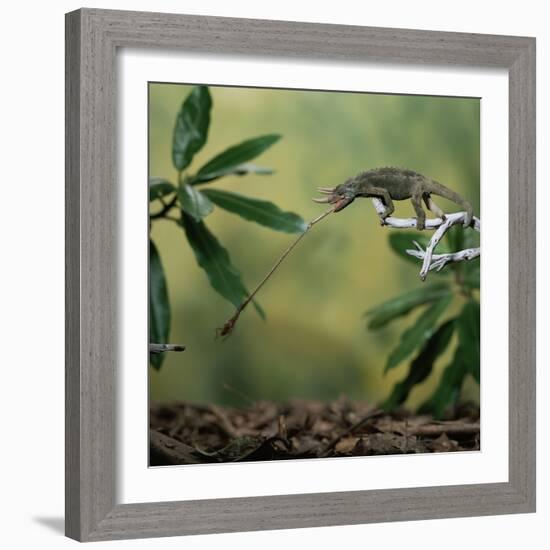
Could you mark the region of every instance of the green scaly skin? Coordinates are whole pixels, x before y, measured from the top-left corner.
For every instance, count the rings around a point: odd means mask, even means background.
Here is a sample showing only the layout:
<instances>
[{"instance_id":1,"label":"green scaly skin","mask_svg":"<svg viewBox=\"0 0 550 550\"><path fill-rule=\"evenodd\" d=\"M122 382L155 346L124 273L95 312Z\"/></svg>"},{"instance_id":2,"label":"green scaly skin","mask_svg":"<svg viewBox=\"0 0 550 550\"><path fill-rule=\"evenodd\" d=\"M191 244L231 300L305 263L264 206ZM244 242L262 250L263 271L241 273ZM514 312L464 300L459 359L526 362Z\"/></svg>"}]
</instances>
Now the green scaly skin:
<instances>
[{"instance_id":1,"label":"green scaly skin","mask_svg":"<svg viewBox=\"0 0 550 550\"><path fill-rule=\"evenodd\" d=\"M393 200L405 200L410 199L416 214L417 228L422 231L425 227L426 214L422 206L422 201L437 216L445 219L444 212L431 200L431 195L436 195L447 199L461 206L466 212L464 227L470 226L473 218L473 210L471 204L457 193L434 180L411 170L391 167L383 167L362 172L334 188L321 188L321 192L328 194L327 198L315 200L319 202L326 202L335 205L334 212L342 210L359 197L381 198L385 206L385 211L381 216L382 221L394 212Z\"/></svg>"}]
</instances>

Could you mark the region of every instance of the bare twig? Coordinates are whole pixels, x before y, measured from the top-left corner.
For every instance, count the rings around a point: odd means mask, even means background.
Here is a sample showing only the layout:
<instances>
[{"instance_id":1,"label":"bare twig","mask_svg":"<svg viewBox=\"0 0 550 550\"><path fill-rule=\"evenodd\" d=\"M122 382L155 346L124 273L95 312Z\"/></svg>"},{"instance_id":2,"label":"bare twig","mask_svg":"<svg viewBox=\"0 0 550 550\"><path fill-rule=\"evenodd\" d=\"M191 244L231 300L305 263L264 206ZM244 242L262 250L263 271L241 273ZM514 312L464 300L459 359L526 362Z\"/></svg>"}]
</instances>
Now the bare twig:
<instances>
[{"instance_id":1,"label":"bare twig","mask_svg":"<svg viewBox=\"0 0 550 550\"><path fill-rule=\"evenodd\" d=\"M331 208L313 220L308 223L305 229L289 247L287 248L269 271L256 287L247 297L236 310L232 317L226 321L222 327L217 329L217 335L224 337L230 336L237 322L240 315L262 287L268 280L287 256L296 246L300 241L309 231L314 225L322 220L334 211L334 208Z\"/></svg>"},{"instance_id":2,"label":"bare twig","mask_svg":"<svg viewBox=\"0 0 550 550\"><path fill-rule=\"evenodd\" d=\"M174 196L169 203L165 203L163 200L163 206L161 210L159 212L152 214L149 216L151 220L163 218L176 204L177 198L177 196Z\"/></svg>"},{"instance_id":3,"label":"bare twig","mask_svg":"<svg viewBox=\"0 0 550 550\"><path fill-rule=\"evenodd\" d=\"M456 437L474 435L478 434L480 431L480 422L449 421L449 422L434 423L418 426L410 431L411 434L427 437L434 437L443 433L454 435Z\"/></svg>"},{"instance_id":4,"label":"bare twig","mask_svg":"<svg viewBox=\"0 0 550 550\"><path fill-rule=\"evenodd\" d=\"M320 457L326 457L338 443L341 439L351 434L357 430L362 427L369 421L379 417L386 413L381 409L374 409L361 418L351 426L347 429L339 434L331 440L329 442L326 446L323 451L320 455Z\"/></svg>"},{"instance_id":5,"label":"bare twig","mask_svg":"<svg viewBox=\"0 0 550 550\"><path fill-rule=\"evenodd\" d=\"M157 463L169 465L188 464L195 464L214 461L207 456L196 449L160 432L150 429L149 434L150 456Z\"/></svg>"},{"instance_id":6,"label":"bare twig","mask_svg":"<svg viewBox=\"0 0 550 550\"><path fill-rule=\"evenodd\" d=\"M284 414L280 414L278 418L278 429L277 434L280 439L284 441L288 441L287 425L286 420Z\"/></svg>"},{"instance_id":7,"label":"bare twig","mask_svg":"<svg viewBox=\"0 0 550 550\"><path fill-rule=\"evenodd\" d=\"M229 437L236 438L240 437L242 435L240 431L233 426L233 425L222 409L213 404L209 405L209 409L219 421L219 426Z\"/></svg>"},{"instance_id":8,"label":"bare twig","mask_svg":"<svg viewBox=\"0 0 550 550\"><path fill-rule=\"evenodd\" d=\"M185 346L181 345L171 344L167 344L149 343L149 353L156 354L166 352L181 352L185 350Z\"/></svg>"},{"instance_id":9,"label":"bare twig","mask_svg":"<svg viewBox=\"0 0 550 550\"><path fill-rule=\"evenodd\" d=\"M432 254L431 259L431 263L429 266L429 271L434 270L439 271L448 263L470 260L480 256L480 247L475 248L469 248L454 253L438 254ZM426 252L415 240L413 243L416 247L416 249L407 249L406 252L410 255L420 259L424 260L426 256Z\"/></svg>"},{"instance_id":10,"label":"bare twig","mask_svg":"<svg viewBox=\"0 0 550 550\"><path fill-rule=\"evenodd\" d=\"M425 250L422 249L418 243L414 242L417 250L410 249L405 252L411 255L422 260L422 267L420 273L420 279L425 280L427 275L430 270L441 270L447 263L469 260L480 256L480 248L471 248L449 254L434 255L434 250L445 234L452 226L460 223L464 223L466 216L466 212L457 212L446 215L444 219L440 218L428 219L425 223L425 229L434 230L434 234ZM417 223L415 218L397 218L389 216L385 218L381 218L382 225L386 225L397 229L412 228L416 227ZM382 216L386 210L384 204L379 198L372 198L373 203L378 214ZM473 229L479 233L481 224L479 218L473 217L472 224Z\"/></svg>"},{"instance_id":11,"label":"bare twig","mask_svg":"<svg viewBox=\"0 0 550 550\"><path fill-rule=\"evenodd\" d=\"M384 432L388 432L397 433L405 436L436 437L444 433L454 436L456 438L474 435L480 432L480 422L467 419L463 419L446 421L437 421L430 419L426 419L426 422L418 424L418 423L411 424L406 418L403 420L396 420L389 416L375 423L375 428Z\"/></svg>"}]
</instances>

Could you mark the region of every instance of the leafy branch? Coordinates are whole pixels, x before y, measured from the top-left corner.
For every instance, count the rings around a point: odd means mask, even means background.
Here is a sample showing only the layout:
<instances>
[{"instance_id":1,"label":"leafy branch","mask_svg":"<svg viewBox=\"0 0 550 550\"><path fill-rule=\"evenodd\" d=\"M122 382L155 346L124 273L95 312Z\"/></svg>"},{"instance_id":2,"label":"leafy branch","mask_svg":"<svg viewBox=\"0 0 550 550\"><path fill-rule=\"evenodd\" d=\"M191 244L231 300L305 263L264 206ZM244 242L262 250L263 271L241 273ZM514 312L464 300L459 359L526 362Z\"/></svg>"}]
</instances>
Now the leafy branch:
<instances>
[{"instance_id":1,"label":"leafy branch","mask_svg":"<svg viewBox=\"0 0 550 550\"><path fill-rule=\"evenodd\" d=\"M439 419L457 402L465 377L470 374L479 384L480 376L480 309L475 294L479 289L479 261L449 263L450 269L443 271L434 270L439 276L439 280L393 298L366 312L369 330L378 330L416 310L422 310L413 324L405 331L387 359L385 373L412 357L407 374L404 379L396 384L382 406L387 410L392 410L403 404L408 398L413 388L425 381L432 372L435 362L448 348L455 335L457 343L453 358L444 370L435 392L419 409L420 412L432 414ZM472 231L465 231L461 225L454 225L446 232L446 242L440 242L441 256L447 258L464 250L477 249ZM406 261L416 263L415 257L410 254L410 243L416 240L419 248L427 249L430 245L429 238L409 232L401 232L390 234L389 243L393 251ZM458 315L439 322L446 312L457 300L463 304ZM436 263L438 259L435 254L431 259Z\"/></svg>"},{"instance_id":2,"label":"leafy branch","mask_svg":"<svg viewBox=\"0 0 550 550\"><path fill-rule=\"evenodd\" d=\"M203 269L213 289L237 308L249 294L239 272L232 262L228 251L206 225L205 220L218 207L270 229L290 233L302 233L307 226L300 216L291 212L285 212L271 202L256 199L232 192L215 189L201 190L203 186L226 176L265 175L274 174L272 169L249 163L280 140L280 134L269 134L251 138L229 147L217 155L193 172L189 170L195 156L207 142L213 102L207 86L195 86L183 102L176 118L172 140L172 162L177 174L175 183L165 178L149 177L150 224L164 219L175 223L184 233L199 267ZM150 343L162 345L154 348L158 353L150 353L150 362L154 368L160 369L164 357L163 351L173 349L173 345L166 347L169 338L171 314L165 273L156 245L150 241ZM259 315L264 315L259 305L254 302Z\"/></svg>"}]
</instances>

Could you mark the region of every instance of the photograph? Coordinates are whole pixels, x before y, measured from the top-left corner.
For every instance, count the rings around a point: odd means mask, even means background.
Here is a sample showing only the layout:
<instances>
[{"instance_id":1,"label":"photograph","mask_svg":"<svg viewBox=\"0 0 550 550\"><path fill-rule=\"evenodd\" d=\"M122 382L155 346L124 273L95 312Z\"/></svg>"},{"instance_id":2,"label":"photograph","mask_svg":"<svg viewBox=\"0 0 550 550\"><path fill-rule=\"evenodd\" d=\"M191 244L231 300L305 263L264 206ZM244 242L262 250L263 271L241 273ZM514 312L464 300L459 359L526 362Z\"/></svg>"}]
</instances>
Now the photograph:
<instances>
[{"instance_id":1,"label":"photograph","mask_svg":"<svg viewBox=\"0 0 550 550\"><path fill-rule=\"evenodd\" d=\"M480 137L480 98L293 89L254 88L198 83L148 82L149 332L147 373L135 372L148 377L149 467L280 460L333 459L384 455L472 452L482 449L480 427Z\"/></svg>"}]
</instances>

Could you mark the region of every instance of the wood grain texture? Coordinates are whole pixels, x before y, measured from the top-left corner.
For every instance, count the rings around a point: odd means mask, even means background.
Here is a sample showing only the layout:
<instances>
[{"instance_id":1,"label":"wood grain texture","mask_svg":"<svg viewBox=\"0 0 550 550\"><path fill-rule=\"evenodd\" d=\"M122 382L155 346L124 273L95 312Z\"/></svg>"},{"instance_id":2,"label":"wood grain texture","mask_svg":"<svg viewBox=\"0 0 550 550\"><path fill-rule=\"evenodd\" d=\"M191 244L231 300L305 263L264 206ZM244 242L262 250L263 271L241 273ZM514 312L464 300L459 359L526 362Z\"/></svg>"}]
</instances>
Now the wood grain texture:
<instances>
[{"instance_id":1,"label":"wood grain texture","mask_svg":"<svg viewBox=\"0 0 550 550\"><path fill-rule=\"evenodd\" d=\"M66 401L65 430L65 523L67 536L77 537L81 531L80 520L81 513L80 500L80 463L78 449L81 434L80 429L80 381L79 376L80 334L79 330L80 322L80 264L78 260L80 252L79 211L80 198L79 191L80 184L78 162L79 157L80 119L80 14L73 14L66 22L66 96L65 100L66 120L65 145L66 149L65 202L66 211L65 220L65 245L66 249L65 280L66 285L65 298L65 397Z\"/></svg>"},{"instance_id":2,"label":"wood grain texture","mask_svg":"<svg viewBox=\"0 0 550 550\"><path fill-rule=\"evenodd\" d=\"M533 38L209 17L86 9L66 15L66 520L66 535L81 541L320 526L525 512L535 511L535 243L532 205L535 200L535 42ZM243 54L253 57L324 59L354 63L366 62L461 65L471 67L500 67L509 69L510 95L510 346L509 432L510 448L509 483L440 487L135 504L115 504L115 470L116 296L115 275L117 262L116 239L117 190L115 156L115 60L117 47L135 47L168 48L220 55Z\"/></svg>"},{"instance_id":3,"label":"wood grain texture","mask_svg":"<svg viewBox=\"0 0 550 550\"><path fill-rule=\"evenodd\" d=\"M69 426L67 434L68 477L67 482L67 535L85 539L85 533L91 533L114 507L115 467L114 457L115 417L114 390L116 351L115 311L116 303L114 270L116 263L115 236L116 188L114 156L115 130L114 50L111 41L102 39L103 33L82 11L67 15L68 42L67 53L73 73L68 75L68 128L69 140L67 146L67 292L68 296L66 368L67 374L67 415Z\"/></svg>"},{"instance_id":4,"label":"wood grain texture","mask_svg":"<svg viewBox=\"0 0 550 550\"><path fill-rule=\"evenodd\" d=\"M510 454L509 465L510 483L519 491L534 510L536 501L536 356L536 253L535 212L531 217L532 205L536 203L536 120L535 115L536 91L535 44L534 39L520 54L509 70L509 183L510 187L509 228L509 423Z\"/></svg>"}]
</instances>

